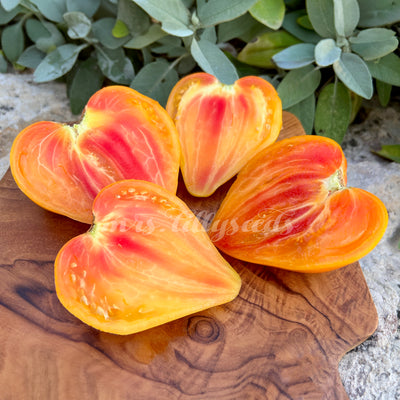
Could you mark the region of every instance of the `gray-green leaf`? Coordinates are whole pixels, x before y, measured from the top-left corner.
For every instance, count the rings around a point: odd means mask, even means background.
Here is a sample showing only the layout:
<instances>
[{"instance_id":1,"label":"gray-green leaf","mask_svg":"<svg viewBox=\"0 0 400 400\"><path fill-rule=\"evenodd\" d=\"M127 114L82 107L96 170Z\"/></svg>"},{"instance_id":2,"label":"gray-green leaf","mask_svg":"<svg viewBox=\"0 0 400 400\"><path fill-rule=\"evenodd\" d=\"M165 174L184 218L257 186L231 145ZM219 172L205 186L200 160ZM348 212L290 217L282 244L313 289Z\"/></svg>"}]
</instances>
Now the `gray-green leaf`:
<instances>
[{"instance_id":1,"label":"gray-green leaf","mask_svg":"<svg viewBox=\"0 0 400 400\"><path fill-rule=\"evenodd\" d=\"M204 39L197 41L194 37L191 46L191 54L198 64L204 71L213 75L224 84L232 84L239 78L236 70L234 66L221 50L214 44Z\"/></svg>"},{"instance_id":2,"label":"gray-green leaf","mask_svg":"<svg viewBox=\"0 0 400 400\"><path fill-rule=\"evenodd\" d=\"M121 47L125 43L126 43L129 38L118 38L113 35L112 32L115 23L115 19L110 17L106 17L95 21L92 25L92 31L95 38L99 40L102 45L110 49L116 49Z\"/></svg>"},{"instance_id":3,"label":"gray-green leaf","mask_svg":"<svg viewBox=\"0 0 400 400\"><path fill-rule=\"evenodd\" d=\"M376 80L376 87L380 104L385 108L388 104L390 100L391 95L392 85L389 84L379 80Z\"/></svg>"},{"instance_id":4,"label":"gray-green leaf","mask_svg":"<svg viewBox=\"0 0 400 400\"><path fill-rule=\"evenodd\" d=\"M331 65L339 59L341 54L342 50L338 47L333 39L327 38L329 39L322 39L315 47L315 58L316 62L319 66L324 67Z\"/></svg>"},{"instance_id":5,"label":"gray-green leaf","mask_svg":"<svg viewBox=\"0 0 400 400\"><path fill-rule=\"evenodd\" d=\"M66 4L65 0L29 0L35 5L36 5L40 12L48 19L52 21L61 23L64 22L63 18L63 14L67 11Z\"/></svg>"},{"instance_id":6,"label":"gray-green leaf","mask_svg":"<svg viewBox=\"0 0 400 400\"><path fill-rule=\"evenodd\" d=\"M400 163L400 144L394 144L392 145L383 145L381 146L381 150L373 152L376 154L380 156L395 162Z\"/></svg>"},{"instance_id":7,"label":"gray-green leaf","mask_svg":"<svg viewBox=\"0 0 400 400\"><path fill-rule=\"evenodd\" d=\"M75 63L81 50L88 45L84 45L78 46L74 44L64 44L47 55L38 66L34 72L33 76L35 82L45 82L54 80L62 76L71 70Z\"/></svg>"},{"instance_id":8,"label":"gray-green leaf","mask_svg":"<svg viewBox=\"0 0 400 400\"><path fill-rule=\"evenodd\" d=\"M336 34L334 22L334 15L333 0L306 0L307 13L314 29L321 37L328 38L335 38Z\"/></svg>"},{"instance_id":9,"label":"gray-green leaf","mask_svg":"<svg viewBox=\"0 0 400 400\"><path fill-rule=\"evenodd\" d=\"M179 81L179 77L173 66L163 59L160 59L149 64L142 68L132 82L130 86L134 89L145 95L150 97L159 102L162 106L166 105L169 94L174 86Z\"/></svg>"},{"instance_id":10,"label":"gray-green leaf","mask_svg":"<svg viewBox=\"0 0 400 400\"><path fill-rule=\"evenodd\" d=\"M148 46L153 43L167 35L167 33L160 28L162 27L158 24L154 24L150 26L149 30L145 33L139 36L134 37L124 44L124 47L134 49L141 49Z\"/></svg>"},{"instance_id":11,"label":"gray-green leaf","mask_svg":"<svg viewBox=\"0 0 400 400\"><path fill-rule=\"evenodd\" d=\"M340 59L333 64L334 71L340 80L351 90L362 97L368 99L372 97L373 92L372 77L366 64L358 55L350 53L342 53Z\"/></svg>"},{"instance_id":12,"label":"gray-green leaf","mask_svg":"<svg viewBox=\"0 0 400 400\"><path fill-rule=\"evenodd\" d=\"M396 86L400 86L400 58L392 52L391 54L374 61L366 61L366 63L370 72L373 77L389 84Z\"/></svg>"},{"instance_id":13,"label":"gray-green leaf","mask_svg":"<svg viewBox=\"0 0 400 400\"><path fill-rule=\"evenodd\" d=\"M321 72L313 67L312 64L304 67L290 71L283 79L279 85L277 90L282 102L283 109L287 109L304 100L313 94L318 87L321 79Z\"/></svg>"},{"instance_id":14,"label":"gray-green leaf","mask_svg":"<svg viewBox=\"0 0 400 400\"><path fill-rule=\"evenodd\" d=\"M3 54L0 50L0 73L6 73L8 69L8 65L7 61L3 55Z\"/></svg>"},{"instance_id":15,"label":"gray-green leaf","mask_svg":"<svg viewBox=\"0 0 400 400\"><path fill-rule=\"evenodd\" d=\"M10 11L17 7L20 4L21 0L0 0L0 3L4 10L9 12Z\"/></svg>"},{"instance_id":16,"label":"gray-green leaf","mask_svg":"<svg viewBox=\"0 0 400 400\"><path fill-rule=\"evenodd\" d=\"M300 102L286 109L288 111L295 115L300 121L307 135L308 134L312 134L314 122L315 110L315 97L314 93L308 97Z\"/></svg>"},{"instance_id":17,"label":"gray-green leaf","mask_svg":"<svg viewBox=\"0 0 400 400\"><path fill-rule=\"evenodd\" d=\"M334 4L334 22L336 31L339 36L347 37L351 35L359 22L360 14L359 6L357 0L333 0Z\"/></svg>"},{"instance_id":18,"label":"gray-green leaf","mask_svg":"<svg viewBox=\"0 0 400 400\"><path fill-rule=\"evenodd\" d=\"M314 53L315 45L308 43L300 43L289 47L276 54L272 57L273 61L277 64L278 67L285 69L293 69L300 68L304 66L308 65L314 62Z\"/></svg>"},{"instance_id":19,"label":"gray-green leaf","mask_svg":"<svg viewBox=\"0 0 400 400\"><path fill-rule=\"evenodd\" d=\"M360 17L359 26L364 27L373 27L386 25L390 25L399 21L400 19L400 0L358 0L360 8Z\"/></svg>"},{"instance_id":20,"label":"gray-green leaf","mask_svg":"<svg viewBox=\"0 0 400 400\"><path fill-rule=\"evenodd\" d=\"M353 51L357 53L365 60L373 60L384 56L394 51L398 46L398 40L395 36L395 32L389 29L381 28L373 28L360 31L358 35L350 38L351 47Z\"/></svg>"},{"instance_id":21,"label":"gray-green leaf","mask_svg":"<svg viewBox=\"0 0 400 400\"><path fill-rule=\"evenodd\" d=\"M14 24L6 26L2 31L1 42L2 49L7 59L11 62L16 62L22 53L24 49L25 43L23 31L21 22L19 22Z\"/></svg>"},{"instance_id":22,"label":"gray-green leaf","mask_svg":"<svg viewBox=\"0 0 400 400\"><path fill-rule=\"evenodd\" d=\"M101 0L66 0L67 11L69 12L78 11L84 13L87 17L91 18L96 12L99 8L101 3Z\"/></svg>"},{"instance_id":23,"label":"gray-green leaf","mask_svg":"<svg viewBox=\"0 0 400 400\"><path fill-rule=\"evenodd\" d=\"M316 32L306 29L302 27L297 23L297 19L305 15L305 10L299 10L291 12L285 14L285 17L282 25L284 29L300 40L307 43L314 43L314 44L318 43L321 38Z\"/></svg>"},{"instance_id":24,"label":"gray-green leaf","mask_svg":"<svg viewBox=\"0 0 400 400\"><path fill-rule=\"evenodd\" d=\"M17 64L21 65L28 68L35 69L40 63L44 58L46 54L38 49L35 45L30 45L32 46L27 47L18 59Z\"/></svg>"},{"instance_id":25,"label":"gray-green leaf","mask_svg":"<svg viewBox=\"0 0 400 400\"><path fill-rule=\"evenodd\" d=\"M351 98L349 90L340 82L329 84L323 88L319 95L315 115L315 121L314 125L316 134L319 135L328 137L337 141L340 145L350 124L351 108Z\"/></svg>"},{"instance_id":26,"label":"gray-green leaf","mask_svg":"<svg viewBox=\"0 0 400 400\"><path fill-rule=\"evenodd\" d=\"M190 27L190 15L189 11L182 2L181 0L132 0L148 13L153 18L161 22L163 30L168 33L177 36L184 37L192 35L193 31Z\"/></svg>"},{"instance_id":27,"label":"gray-green leaf","mask_svg":"<svg viewBox=\"0 0 400 400\"><path fill-rule=\"evenodd\" d=\"M91 23L90 19L86 17L86 15L81 12L77 11L72 11L74 12L69 12L65 13L63 17L66 22L68 26L68 36L73 39L78 39L85 38L89 33L91 29Z\"/></svg>"},{"instance_id":28,"label":"gray-green leaf","mask_svg":"<svg viewBox=\"0 0 400 400\"><path fill-rule=\"evenodd\" d=\"M256 0L197 0L197 14L201 24L205 27L215 25L235 19L244 14L258 1Z\"/></svg>"},{"instance_id":29,"label":"gray-green leaf","mask_svg":"<svg viewBox=\"0 0 400 400\"><path fill-rule=\"evenodd\" d=\"M111 80L116 83L124 85L129 85L134 77L134 69L132 63L128 57L126 57L124 52L122 48L113 49L109 49L101 46L96 46L96 52L99 66L104 75Z\"/></svg>"},{"instance_id":30,"label":"gray-green leaf","mask_svg":"<svg viewBox=\"0 0 400 400\"><path fill-rule=\"evenodd\" d=\"M284 18L285 12L285 5L284 0L258 0L249 10L250 14L257 20L268 27L275 30L279 29L281 26Z\"/></svg>"},{"instance_id":31,"label":"gray-green leaf","mask_svg":"<svg viewBox=\"0 0 400 400\"><path fill-rule=\"evenodd\" d=\"M5 25L9 23L21 10L20 11L20 7L17 7L9 11L4 10L0 3L0 25Z\"/></svg>"},{"instance_id":32,"label":"gray-green leaf","mask_svg":"<svg viewBox=\"0 0 400 400\"><path fill-rule=\"evenodd\" d=\"M135 36L143 33L149 29L150 25L150 20L146 12L140 7L131 0L118 0L118 6L117 19L125 24L131 34Z\"/></svg>"}]
</instances>

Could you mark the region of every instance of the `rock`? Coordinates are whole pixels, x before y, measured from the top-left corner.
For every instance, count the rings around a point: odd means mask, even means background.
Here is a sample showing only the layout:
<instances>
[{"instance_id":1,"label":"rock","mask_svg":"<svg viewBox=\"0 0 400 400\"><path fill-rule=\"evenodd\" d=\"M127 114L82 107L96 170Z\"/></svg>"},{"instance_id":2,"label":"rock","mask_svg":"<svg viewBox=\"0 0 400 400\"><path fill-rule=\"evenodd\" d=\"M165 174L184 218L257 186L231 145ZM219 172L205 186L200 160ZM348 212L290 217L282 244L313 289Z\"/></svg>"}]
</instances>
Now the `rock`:
<instances>
[{"instance_id":1,"label":"rock","mask_svg":"<svg viewBox=\"0 0 400 400\"><path fill-rule=\"evenodd\" d=\"M30 124L42 120L46 120L66 122L72 122L78 118L71 113L66 93L65 85L54 82L34 85L32 75L28 74L0 74L0 87L2 88L0 96L0 180L9 167L9 154L12 142L17 134L24 128Z\"/></svg>"}]
</instances>

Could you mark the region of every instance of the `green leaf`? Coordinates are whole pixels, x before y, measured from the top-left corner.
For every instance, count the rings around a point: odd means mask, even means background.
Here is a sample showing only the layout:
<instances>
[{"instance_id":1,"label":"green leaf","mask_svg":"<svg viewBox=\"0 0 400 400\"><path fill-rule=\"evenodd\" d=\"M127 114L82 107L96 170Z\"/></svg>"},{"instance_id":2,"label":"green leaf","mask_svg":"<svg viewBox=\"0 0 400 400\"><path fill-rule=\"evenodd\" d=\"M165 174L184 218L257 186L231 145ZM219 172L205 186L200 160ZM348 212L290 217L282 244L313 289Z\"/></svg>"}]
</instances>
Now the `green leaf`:
<instances>
[{"instance_id":1,"label":"green leaf","mask_svg":"<svg viewBox=\"0 0 400 400\"><path fill-rule=\"evenodd\" d=\"M122 22L126 27L130 33L134 36L140 35L148 30L150 26L150 19L146 12L140 7L131 0L119 0L118 3L117 20Z\"/></svg>"},{"instance_id":2,"label":"green leaf","mask_svg":"<svg viewBox=\"0 0 400 400\"><path fill-rule=\"evenodd\" d=\"M279 29L281 26L284 18L285 12L285 5L284 0L258 0L249 10L250 14L257 20L268 27L275 30Z\"/></svg>"},{"instance_id":3,"label":"green leaf","mask_svg":"<svg viewBox=\"0 0 400 400\"><path fill-rule=\"evenodd\" d=\"M218 25L218 43L226 42L235 38L239 38L245 42L249 42L258 35L264 33L268 28L264 25L255 20L249 13L247 13L233 20L222 23Z\"/></svg>"},{"instance_id":4,"label":"green leaf","mask_svg":"<svg viewBox=\"0 0 400 400\"><path fill-rule=\"evenodd\" d=\"M97 64L97 62L94 58L90 58L82 62L79 62L71 78L67 81L68 85L68 98L69 96L71 110L73 114L80 114L91 96L102 87L103 79L103 75Z\"/></svg>"},{"instance_id":5,"label":"green leaf","mask_svg":"<svg viewBox=\"0 0 400 400\"><path fill-rule=\"evenodd\" d=\"M0 25L5 25L7 24L21 11L20 7L17 7L9 11L4 10L0 3Z\"/></svg>"},{"instance_id":6,"label":"green leaf","mask_svg":"<svg viewBox=\"0 0 400 400\"><path fill-rule=\"evenodd\" d=\"M104 75L111 80L116 83L123 85L129 85L134 77L134 69L132 63L128 57L126 57L124 52L122 48L113 49L109 49L102 46L96 46L96 52L99 66Z\"/></svg>"},{"instance_id":7,"label":"green leaf","mask_svg":"<svg viewBox=\"0 0 400 400\"><path fill-rule=\"evenodd\" d=\"M95 38L104 46L110 49L115 49L120 48L123 44L127 42L128 38L118 38L112 35L112 31L115 23L115 19L110 17L106 17L95 21L92 25L92 31Z\"/></svg>"},{"instance_id":8,"label":"green leaf","mask_svg":"<svg viewBox=\"0 0 400 400\"><path fill-rule=\"evenodd\" d=\"M64 44L47 55L38 66L34 72L33 76L35 82L46 82L54 80L62 76L71 70L75 63L81 50L88 45L84 45L78 46L74 44Z\"/></svg>"},{"instance_id":9,"label":"green leaf","mask_svg":"<svg viewBox=\"0 0 400 400\"><path fill-rule=\"evenodd\" d=\"M99 8L101 3L101 0L66 0L66 5L68 13L69 12L74 12L74 11L83 13L89 18L93 17L93 16Z\"/></svg>"},{"instance_id":10,"label":"green leaf","mask_svg":"<svg viewBox=\"0 0 400 400\"><path fill-rule=\"evenodd\" d=\"M374 153L380 156L395 162L400 163L400 144L394 144L392 145L383 145L381 146L381 150L377 151L374 151Z\"/></svg>"},{"instance_id":11,"label":"green leaf","mask_svg":"<svg viewBox=\"0 0 400 400\"><path fill-rule=\"evenodd\" d=\"M124 47L134 49L141 49L146 47L167 35L167 33L162 30L160 24L154 24L150 26L148 31L142 35L134 37L124 44Z\"/></svg>"},{"instance_id":12,"label":"green leaf","mask_svg":"<svg viewBox=\"0 0 400 400\"><path fill-rule=\"evenodd\" d=\"M304 10L299 10L291 12L285 14L285 17L282 25L284 29L300 40L307 43L311 43L315 44L318 43L321 38L317 33L309 30L302 27L298 24L297 19L307 14Z\"/></svg>"},{"instance_id":13,"label":"green leaf","mask_svg":"<svg viewBox=\"0 0 400 400\"><path fill-rule=\"evenodd\" d=\"M341 48L337 47L335 41L329 38L327 39L323 39L316 45L315 50L315 58L316 62L319 66L324 67L331 65L339 59L342 51Z\"/></svg>"},{"instance_id":14,"label":"green leaf","mask_svg":"<svg viewBox=\"0 0 400 400\"><path fill-rule=\"evenodd\" d=\"M297 23L302 27L308 30L314 30L314 29L308 16L309 15L306 15L302 16L297 19Z\"/></svg>"},{"instance_id":15,"label":"green leaf","mask_svg":"<svg viewBox=\"0 0 400 400\"><path fill-rule=\"evenodd\" d=\"M121 20L116 20L115 24L112 30L112 35L117 38L123 38L129 35L129 30L125 23Z\"/></svg>"},{"instance_id":16,"label":"green leaf","mask_svg":"<svg viewBox=\"0 0 400 400\"><path fill-rule=\"evenodd\" d=\"M16 8L21 2L21 0L0 0L0 3L4 10L8 12Z\"/></svg>"},{"instance_id":17,"label":"green leaf","mask_svg":"<svg viewBox=\"0 0 400 400\"><path fill-rule=\"evenodd\" d=\"M181 0L132 0L150 15L154 19L161 22L164 31L172 35L183 37L191 36L194 32L190 27L190 15L189 11L182 2Z\"/></svg>"},{"instance_id":18,"label":"green leaf","mask_svg":"<svg viewBox=\"0 0 400 400\"><path fill-rule=\"evenodd\" d=\"M58 29L56 25L50 22L46 21L41 22L35 19L27 19L25 26L28 37L34 42L39 50L43 52L48 53L54 50L59 46L65 43L64 37Z\"/></svg>"},{"instance_id":19,"label":"green leaf","mask_svg":"<svg viewBox=\"0 0 400 400\"><path fill-rule=\"evenodd\" d=\"M234 66L220 49L213 43L203 39L199 41L193 38L191 46L191 54L198 64L204 71L213 75L221 82L225 84L233 84L238 78L237 72Z\"/></svg>"},{"instance_id":20,"label":"green leaf","mask_svg":"<svg viewBox=\"0 0 400 400\"><path fill-rule=\"evenodd\" d=\"M28 68L35 69L39 65L46 55L45 53L41 51L34 45L27 47L18 59L17 64L21 65Z\"/></svg>"},{"instance_id":21,"label":"green leaf","mask_svg":"<svg viewBox=\"0 0 400 400\"><path fill-rule=\"evenodd\" d=\"M339 36L347 37L351 35L357 26L360 17L360 13L359 6L357 0L333 0L334 6L334 22L336 31Z\"/></svg>"},{"instance_id":22,"label":"green leaf","mask_svg":"<svg viewBox=\"0 0 400 400\"><path fill-rule=\"evenodd\" d=\"M289 47L274 55L272 59L280 68L285 69L293 69L300 68L304 66L308 65L314 62L314 53L315 45L307 43L299 43L301 44L296 44Z\"/></svg>"},{"instance_id":23,"label":"green leaf","mask_svg":"<svg viewBox=\"0 0 400 400\"><path fill-rule=\"evenodd\" d=\"M341 83L339 82L329 84L322 89L319 95L315 115L315 123L314 125L316 134L319 135L328 137L336 141L341 144L350 123L351 109L351 99L349 89Z\"/></svg>"},{"instance_id":24,"label":"green leaf","mask_svg":"<svg viewBox=\"0 0 400 400\"><path fill-rule=\"evenodd\" d=\"M130 86L141 93L154 99L159 102L162 106L166 105L169 94L174 86L179 81L179 76L173 67L164 59L160 59L149 64L142 68L132 82Z\"/></svg>"},{"instance_id":25,"label":"green leaf","mask_svg":"<svg viewBox=\"0 0 400 400\"><path fill-rule=\"evenodd\" d=\"M166 54L168 57L175 58L187 53L187 48L183 47L181 38L172 36L166 36L158 40L159 45L155 46L151 49L153 53L162 54Z\"/></svg>"},{"instance_id":26,"label":"green leaf","mask_svg":"<svg viewBox=\"0 0 400 400\"><path fill-rule=\"evenodd\" d=\"M306 134L312 134L314 122L315 110L315 97L314 93L308 97L300 102L296 104L291 107L287 108L287 110L296 116L301 122Z\"/></svg>"},{"instance_id":27,"label":"green leaf","mask_svg":"<svg viewBox=\"0 0 400 400\"><path fill-rule=\"evenodd\" d=\"M360 9L360 17L359 26L364 27L373 27L386 25L390 25L399 21L400 21L400 0L358 0L359 5Z\"/></svg>"},{"instance_id":28,"label":"green leaf","mask_svg":"<svg viewBox=\"0 0 400 400\"><path fill-rule=\"evenodd\" d=\"M381 81L380 80L376 80L376 87L380 104L385 108L388 104L390 100L391 95L392 85L389 84Z\"/></svg>"},{"instance_id":29,"label":"green leaf","mask_svg":"<svg viewBox=\"0 0 400 400\"><path fill-rule=\"evenodd\" d=\"M7 61L4 56L2 52L0 50L0 73L6 73L8 69L8 65Z\"/></svg>"},{"instance_id":30,"label":"green leaf","mask_svg":"<svg viewBox=\"0 0 400 400\"><path fill-rule=\"evenodd\" d=\"M313 94L318 87L321 80L321 72L313 67L312 64L304 67L290 71L283 79L279 85L277 90L282 102L283 109L287 109L304 100Z\"/></svg>"},{"instance_id":31,"label":"green leaf","mask_svg":"<svg viewBox=\"0 0 400 400\"><path fill-rule=\"evenodd\" d=\"M309 18L314 29L321 37L326 38L335 38L336 34L334 22L334 13L333 0L306 0L306 7Z\"/></svg>"},{"instance_id":32,"label":"green leaf","mask_svg":"<svg viewBox=\"0 0 400 400\"><path fill-rule=\"evenodd\" d=\"M209 41L213 43L214 44L216 44L217 40L216 30L214 26L210 26L210 27L204 29L200 35L200 39L204 39Z\"/></svg>"},{"instance_id":33,"label":"green leaf","mask_svg":"<svg viewBox=\"0 0 400 400\"><path fill-rule=\"evenodd\" d=\"M197 0L197 14L203 27L218 25L221 23L235 19L244 14L258 1L256 0Z\"/></svg>"},{"instance_id":34,"label":"green leaf","mask_svg":"<svg viewBox=\"0 0 400 400\"><path fill-rule=\"evenodd\" d=\"M66 0L30 0L30 2L37 6L37 7L43 16L52 21L62 23L64 22L63 18L63 14L67 11L66 4Z\"/></svg>"},{"instance_id":35,"label":"green leaf","mask_svg":"<svg viewBox=\"0 0 400 400\"><path fill-rule=\"evenodd\" d=\"M267 32L259 37L254 41L247 44L238 55L238 60L251 65L264 68L275 68L275 63L271 60L274 55L287 48L300 42L299 40L289 33L283 30L272 32Z\"/></svg>"},{"instance_id":36,"label":"green leaf","mask_svg":"<svg viewBox=\"0 0 400 400\"><path fill-rule=\"evenodd\" d=\"M86 17L86 15L81 12L77 11L72 11L74 12L69 12L65 13L63 17L68 27L68 36L73 39L78 39L85 38L89 33L91 29L91 23L90 19Z\"/></svg>"},{"instance_id":37,"label":"green leaf","mask_svg":"<svg viewBox=\"0 0 400 400\"><path fill-rule=\"evenodd\" d=\"M19 22L14 24L6 26L2 31L1 42L2 49L7 59L12 63L16 62L22 53L24 49L25 43L23 31L21 22Z\"/></svg>"},{"instance_id":38,"label":"green leaf","mask_svg":"<svg viewBox=\"0 0 400 400\"><path fill-rule=\"evenodd\" d=\"M373 91L372 78L368 68L364 61L360 57L355 54L349 53L342 53L340 59L333 64L333 69L338 77L348 88L364 98L369 99L372 97Z\"/></svg>"},{"instance_id":39,"label":"green leaf","mask_svg":"<svg viewBox=\"0 0 400 400\"><path fill-rule=\"evenodd\" d=\"M372 60L383 57L397 49L398 45L398 40L395 36L395 32L389 29L379 28L373 28L360 31L358 35L354 36L349 39L352 50L361 56L365 60Z\"/></svg>"},{"instance_id":40,"label":"green leaf","mask_svg":"<svg viewBox=\"0 0 400 400\"><path fill-rule=\"evenodd\" d=\"M371 74L374 78L395 86L400 86L400 58L393 53L374 61L365 61Z\"/></svg>"}]
</instances>

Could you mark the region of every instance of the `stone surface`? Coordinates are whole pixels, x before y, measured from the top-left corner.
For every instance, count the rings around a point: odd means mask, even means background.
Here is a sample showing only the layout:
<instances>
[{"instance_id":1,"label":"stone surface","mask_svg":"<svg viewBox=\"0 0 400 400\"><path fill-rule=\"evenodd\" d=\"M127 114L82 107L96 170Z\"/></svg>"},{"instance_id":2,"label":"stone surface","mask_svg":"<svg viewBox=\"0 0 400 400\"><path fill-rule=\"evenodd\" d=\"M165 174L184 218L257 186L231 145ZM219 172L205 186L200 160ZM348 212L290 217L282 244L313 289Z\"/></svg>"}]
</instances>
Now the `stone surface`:
<instances>
[{"instance_id":1,"label":"stone surface","mask_svg":"<svg viewBox=\"0 0 400 400\"><path fill-rule=\"evenodd\" d=\"M400 143L400 107L397 103L384 110L369 102L365 122L352 125L343 145L348 161L348 182L350 186L361 187L379 196L386 204L389 214L389 225L384 237L375 249L360 262L379 316L379 327L371 338L344 356L339 365L340 373L346 390L351 400L385 400L400 399L400 251L398 247L400 240L400 165L382 159L372 153L371 149L378 150L381 144ZM34 121L47 120L70 122L79 118L71 114L66 96L65 87L61 84L53 83L34 85L30 75L0 74L0 85L2 89L0 93L0 178L8 168L8 153L13 139L19 131Z\"/></svg>"}]
</instances>

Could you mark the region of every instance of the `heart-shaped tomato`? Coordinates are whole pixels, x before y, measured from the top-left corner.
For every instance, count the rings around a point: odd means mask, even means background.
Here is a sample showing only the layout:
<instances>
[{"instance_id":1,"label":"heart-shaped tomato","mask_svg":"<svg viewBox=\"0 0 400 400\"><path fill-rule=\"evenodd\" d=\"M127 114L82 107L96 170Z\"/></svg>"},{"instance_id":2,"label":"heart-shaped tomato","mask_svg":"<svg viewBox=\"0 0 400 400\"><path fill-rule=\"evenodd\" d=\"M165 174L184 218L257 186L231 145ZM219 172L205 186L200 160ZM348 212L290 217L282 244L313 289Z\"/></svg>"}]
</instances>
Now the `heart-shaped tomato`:
<instances>
[{"instance_id":1,"label":"heart-shaped tomato","mask_svg":"<svg viewBox=\"0 0 400 400\"><path fill-rule=\"evenodd\" d=\"M358 260L374 248L383 235L389 219L384 204L374 195L364 190L346 187L346 159L339 145L333 140L317 136L298 136L275 143L259 154L247 164L231 187L212 223L209 233L215 245L221 250L237 258L251 262L304 272L320 272L342 267Z\"/></svg>"},{"instance_id":2,"label":"heart-shaped tomato","mask_svg":"<svg viewBox=\"0 0 400 400\"><path fill-rule=\"evenodd\" d=\"M180 154L178 136L173 122L166 111L158 103L128 87L118 86L111 86L102 89L93 95L86 106L83 118L80 123L72 126L54 122L38 122L27 127L18 135L13 144L10 157L11 170L15 180L22 191L37 204L49 210L82 222L92 223L91 207L94 198L103 187L118 180L131 178L152 181L175 193L177 188Z\"/></svg>"},{"instance_id":3,"label":"heart-shaped tomato","mask_svg":"<svg viewBox=\"0 0 400 400\"><path fill-rule=\"evenodd\" d=\"M188 191L195 196L209 196L221 185L237 174L242 167L258 152L275 141L280 131L282 123L282 111L281 102L273 86L261 78L253 76L241 78L231 85L225 85L221 83L212 75L205 73L195 73L187 76L178 82L170 94L166 108L176 124L182 149L181 170Z\"/></svg>"},{"instance_id":4,"label":"heart-shaped tomato","mask_svg":"<svg viewBox=\"0 0 400 400\"><path fill-rule=\"evenodd\" d=\"M118 334L128 334L144 330L201 310L231 301L238 294L241 283L240 278L214 246L199 221L186 205L177 197L163 188L153 183L135 180L124 180L110 185L100 191L93 204L94 223L89 231L71 240L60 250L55 262L55 280L57 294L62 304L73 314L84 322L100 330Z\"/></svg>"}]
</instances>

